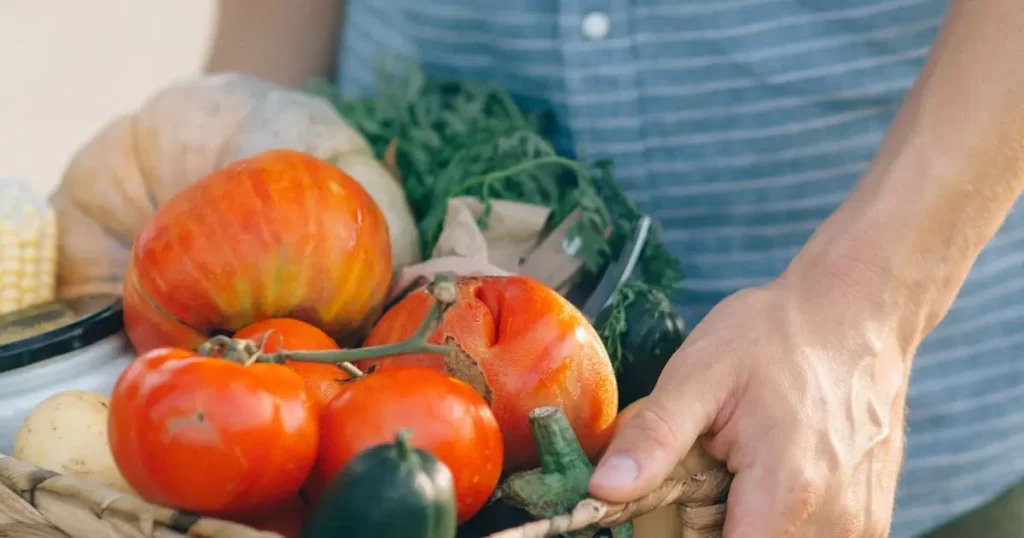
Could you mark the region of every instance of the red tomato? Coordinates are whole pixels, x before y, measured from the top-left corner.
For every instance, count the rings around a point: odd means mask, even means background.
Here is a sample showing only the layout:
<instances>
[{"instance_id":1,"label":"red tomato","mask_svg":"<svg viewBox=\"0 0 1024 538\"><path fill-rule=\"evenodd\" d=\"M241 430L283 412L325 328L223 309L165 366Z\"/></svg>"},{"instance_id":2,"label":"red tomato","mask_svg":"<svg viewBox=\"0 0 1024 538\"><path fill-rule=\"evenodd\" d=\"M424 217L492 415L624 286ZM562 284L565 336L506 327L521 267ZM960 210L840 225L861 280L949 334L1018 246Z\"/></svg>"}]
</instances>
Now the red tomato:
<instances>
[{"instance_id":1,"label":"red tomato","mask_svg":"<svg viewBox=\"0 0 1024 538\"><path fill-rule=\"evenodd\" d=\"M275 318L257 322L242 329L232 336L237 339L245 339L264 344L262 350L268 354L282 350L336 350L340 348L330 336L313 325L297 320L286 318ZM295 371L304 379L306 386L319 409L325 405L339 392L342 382L350 377L335 364L286 360L285 365Z\"/></svg>"},{"instance_id":2,"label":"red tomato","mask_svg":"<svg viewBox=\"0 0 1024 538\"><path fill-rule=\"evenodd\" d=\"M154 503L221 517L252 515L297 495L316 458L319 428L317 412L300 376L283 365L257 363L247 366L221 358L203 357L182 349L159 348L137 358L125 369L113 389L108 420L108 436L114 460L126 480L143 499Z\"/></svg>"},{"instance_id":3,"label":"red tomato","mask_svg":"<svg viewBox=\"0 0 1024 538\"><path fill-rule=\"evenodd\" d=\"M371 373L347 383L344 389L325 409L321 418L320 452L306 488L314 505L331 479L357 454L375 445L392 442L398 432L405 428L412 428L411 442L414 446L428 451L449 467L454 477L459 521L465 521L479 510L491 497L501 475L503 452L502 438L495 418L485 401L469 386L455 379L426 368L406 367Z\"/></svg>"},{"instance_id":4,"label":"red tomato","mask_svg":"<svg viewBox=\"0 0 1024 538\"><path fill-rule=\"evenodd\" d=\"M343 341L358 341L381 309L388 289L392 270L389 234L384 214L362 186L332 164L300 152L275 149L234 163L186 187L158 209L136 237L124 278L123 307L127 335L139 353L165 346L194 349L215 331L232 332L263 318L288 317L307 321Z\"/></svg>"},{"instance_id":5,"label":"red tomato","mask_svg":"<svg viewBox=\"0 0 1024 538\"><path fill-rule=\"evenodd\" d=\"M460 298L446 313L443 322L428 341L437 344L451 338L478 365L491 391L491 405L504 436L506 472L534 468L539 462L529 425L528 415L535 407L560 406L566 414L588 456L595 460L608 440L616 415L618 394L613 369L602 341L590 323L575 307L556 292L538 281L522 276L502 277L468 277L459 279ZM434 300L425 289L409 295L384 314L363 344L367 346L399 342L411 336L424 320ZM445 367L445 358L436 354L412 354L371 361L360 361L356 365L365 371L372 365L418 364L441 370Z\"/></svg>"}]
</instances>

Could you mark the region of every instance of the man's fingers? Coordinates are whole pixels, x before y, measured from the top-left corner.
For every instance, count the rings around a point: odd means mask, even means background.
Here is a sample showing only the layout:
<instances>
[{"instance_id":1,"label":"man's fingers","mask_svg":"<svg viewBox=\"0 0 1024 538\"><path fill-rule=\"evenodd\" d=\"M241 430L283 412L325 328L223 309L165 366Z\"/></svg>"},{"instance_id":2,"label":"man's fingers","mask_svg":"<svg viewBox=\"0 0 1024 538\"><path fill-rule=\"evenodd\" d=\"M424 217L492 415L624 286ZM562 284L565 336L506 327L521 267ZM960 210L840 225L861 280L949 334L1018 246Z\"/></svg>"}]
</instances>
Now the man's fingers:
<instances>
[{"instance_id":1,"label":"man's fingers","mask_svg":"<svg viewBox=\"0 0 1024 538\"><path fill-rule=\"evenodd\" d=\"M626 502L634 500L651 491L665 479L708 426L718 410L710 402L721 400L713 395L714 390L726 391L730 389L706 377L689 376L695 369L682 364L673 364L663 374L651 396L644 400L637 411L620 429L603 456L590 483L590 491L595 497L612 502ZM685 357L678 356L672 359L677 363Z\"/></svg>"},{"instance_id":2,"label":"man's fingers","mask_svg":"<svg viewBox=\"0 0 1024 538\"><path fill-rule=\"evenodd\" d=\"M590 483L590 491L596 497L613 502L628 502L636 499L652 490L668 476L685 453L694 443L708 422L698 418L704 411L677 401L667 401L652 394L626 423L615 437L599 464Z\"/></svg>"}]
</instances>

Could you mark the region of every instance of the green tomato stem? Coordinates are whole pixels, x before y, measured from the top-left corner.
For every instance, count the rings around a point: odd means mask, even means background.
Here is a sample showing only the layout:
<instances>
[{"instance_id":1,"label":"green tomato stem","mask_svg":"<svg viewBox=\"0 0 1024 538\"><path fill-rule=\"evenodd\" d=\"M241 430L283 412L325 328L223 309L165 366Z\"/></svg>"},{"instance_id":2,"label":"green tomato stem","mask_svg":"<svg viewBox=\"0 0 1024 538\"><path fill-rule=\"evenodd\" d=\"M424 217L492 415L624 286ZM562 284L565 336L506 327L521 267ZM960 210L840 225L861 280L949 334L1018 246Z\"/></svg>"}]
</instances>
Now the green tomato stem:
<instances>
[{"instance_id":1,"label":"green tomato stem","mask_svg":"<svg viewBox=\"0 0 1024 538\"><path fill-rule=\"evenodd\" d=\"M198 353L208 356L221 356L226 359L237 361L246 366L255 362L283 364L286 360L335 364L351 377L358 378L365 374L351 362L408 354L427 353L451 357L455 351L453 347L446 345L431 344L427 341L441 323L445 312L458 300L458 288L453 275L441 274L436 276L427 289L435 300L423 321L411 337L397 343L359 348L339 350L283 350L266 354L262 350L270 331L263 338L258 344L248 340L233 339L227 336L214 336L198 347Z\"/></svg>"},{"instance_id":2,"label":"green tomato stem","mask_svg":"<svg viewBox=\"0 0 1024 538\"><path fill-rule=\"evenodd\" d=\"M430 344L415 336L398 343L343 350L307 351L295 351L279 352L268 356L271 357L280 354L293 361L332 363L340 364L405 354L428 353L434 353L448 356L452 354L452 350L449 346Z\"/></svg>"},{"instance_id":3,"label":"green tomato stem","mask_svg":"<svg viewBox=\"0 0 1024 538\"><path fill-rule=\"evenodd\" d=\"M331 363L337 364L349 374L359 378L362 374L351 362L401 355L422 353L439 354L449 358L455 351L451 346L428 343L428 339L437 329L443 319L444 313L458 300L458 289L453 276L444 274L436 276L427 289L435 300L420 326L409 338L396 343L352 349L336 350L301 351L287 350L264 355L265 360L271 361L285 358L296 361Z\"/></svg>"}]
</instances>

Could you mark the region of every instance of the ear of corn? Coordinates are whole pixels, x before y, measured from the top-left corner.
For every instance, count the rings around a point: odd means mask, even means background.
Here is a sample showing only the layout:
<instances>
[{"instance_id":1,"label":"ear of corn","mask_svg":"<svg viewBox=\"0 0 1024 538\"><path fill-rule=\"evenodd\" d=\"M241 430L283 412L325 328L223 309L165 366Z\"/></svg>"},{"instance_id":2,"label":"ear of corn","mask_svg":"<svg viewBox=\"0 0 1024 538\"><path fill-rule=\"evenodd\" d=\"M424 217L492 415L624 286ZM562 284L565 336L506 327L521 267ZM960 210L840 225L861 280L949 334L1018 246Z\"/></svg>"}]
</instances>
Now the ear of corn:
<instances>
[{"instance_id":1,"label":"ear of corn","mask_svg":"<svg viewBox=\"0 0 1024 538\"><path fill-rule=\"evenodd\" d=\"M44 198L35 193L26 182L0 178L0 314L53 300L56 288L57 234L55 213Z\"/></svg>"}]
</instances>

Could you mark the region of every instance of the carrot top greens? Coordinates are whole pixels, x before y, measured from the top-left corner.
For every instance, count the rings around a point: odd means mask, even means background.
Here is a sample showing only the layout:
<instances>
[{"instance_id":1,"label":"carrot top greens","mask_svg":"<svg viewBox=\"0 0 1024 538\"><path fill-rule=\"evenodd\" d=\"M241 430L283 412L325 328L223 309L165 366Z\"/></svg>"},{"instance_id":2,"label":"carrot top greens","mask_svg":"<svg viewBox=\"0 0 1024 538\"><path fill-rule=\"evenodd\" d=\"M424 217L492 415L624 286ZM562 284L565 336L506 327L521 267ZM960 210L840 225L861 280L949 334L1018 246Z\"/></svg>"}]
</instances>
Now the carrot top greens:
<instances>
[{"instance_id":1,"label":"carrot top greens","mask_svg":"<svg viewBox=\"0 0 1024 538\"><path fill-rule=\"evenodd\" d=\"M610 161L587 162L560 155L544 135L546 113L525 113L502 87L483 81L441 79L427 75L411 60L391 55L379 55L376 64L376 89L372 98L342 98L330 82L318 79L307 84L307 90L330 100L344 118L366 137L379 158L397 168L420 231L423 253L431 252L442 230L448 198L467 195L479 198L486 207L479 226L486 229L491 201L497 199L536 204L551 208L549 231L579 207L583 217L568 232L580 239L584 281L596 281L632 233L642 211L616 186ZM612 303L613 314L599 329L616 369L621 368L619 341L626 328L621 311L640 285L674 298L679 293L682 278L677 259L665 247L658 228L654 227L629 285L616 293ZM610 225L613 233L607 238L600 232Z\"/></svg>"}]
</instances>

